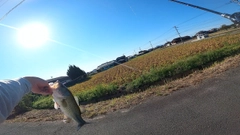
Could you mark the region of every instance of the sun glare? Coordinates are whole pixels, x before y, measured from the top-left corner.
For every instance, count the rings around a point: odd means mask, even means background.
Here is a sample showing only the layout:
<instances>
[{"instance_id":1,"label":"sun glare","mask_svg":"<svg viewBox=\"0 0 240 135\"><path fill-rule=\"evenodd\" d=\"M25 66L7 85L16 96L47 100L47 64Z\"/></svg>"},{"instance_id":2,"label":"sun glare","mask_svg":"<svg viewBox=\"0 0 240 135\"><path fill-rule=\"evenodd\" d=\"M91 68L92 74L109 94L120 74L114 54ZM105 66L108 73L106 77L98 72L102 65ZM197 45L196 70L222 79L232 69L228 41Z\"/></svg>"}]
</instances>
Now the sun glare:
<instances>
[{"instance_id":1,"label":"sun glare","mask_svg":"<svg viewBox=\"0 0 240 135\"><path fill-rule=\"evenodd\" d=\"M49 36L49 32L47 27L42 24L38 23L33 23L35 24L29 24L25 26L20 29L19 28L18 35L18 39L19 43L25 47L29 48L33 48L38 47L44 44L47 40Z\"/></svg>"}]
</instances>

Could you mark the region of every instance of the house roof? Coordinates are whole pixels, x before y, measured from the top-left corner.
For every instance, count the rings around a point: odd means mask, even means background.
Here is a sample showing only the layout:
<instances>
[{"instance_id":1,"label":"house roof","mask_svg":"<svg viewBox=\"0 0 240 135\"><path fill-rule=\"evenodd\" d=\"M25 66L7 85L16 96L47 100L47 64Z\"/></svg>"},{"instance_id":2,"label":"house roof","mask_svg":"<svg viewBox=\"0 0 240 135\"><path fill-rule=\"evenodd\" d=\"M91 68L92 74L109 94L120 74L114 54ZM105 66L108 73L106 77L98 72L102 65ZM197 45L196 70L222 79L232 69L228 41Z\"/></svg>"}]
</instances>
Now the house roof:
<instances>
[{"instance_id":1,"label":"house roof","mask_svg":"<svg viewBox=\"0 0 240 135\"><path fill-rule=\"evenodd\" d=\"M47 80L48 83L52 82L56 82L57 80L61 82L63 82L67 80L72 80L67 76L59 76L61 77L52 78Z\"/></svg>"}]
</instances>

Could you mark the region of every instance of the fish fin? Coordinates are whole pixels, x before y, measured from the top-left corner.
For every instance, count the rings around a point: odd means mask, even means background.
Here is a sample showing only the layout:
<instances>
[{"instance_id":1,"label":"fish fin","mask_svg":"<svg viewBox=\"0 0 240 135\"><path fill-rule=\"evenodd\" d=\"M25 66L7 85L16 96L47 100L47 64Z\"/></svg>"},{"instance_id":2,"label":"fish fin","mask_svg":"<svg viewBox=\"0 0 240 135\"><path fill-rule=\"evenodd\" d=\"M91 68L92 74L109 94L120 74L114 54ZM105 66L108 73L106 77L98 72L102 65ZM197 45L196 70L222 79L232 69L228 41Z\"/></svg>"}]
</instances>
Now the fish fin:
<instances>
[{"instance_id":1,"label":"fish fin","mask_svg":"<svg viewBox=\"0 0 240 135\"><path fill-rule=\"evenodd\" d=\"M54 107L57 111L60 107L57 103L58 102L54 102Z\"/></svg>"},{"instance_id":2,"label":"fish fin","mask_svg":"<svg viewBox=\"0 0 240 135\"><path fill-rule=\"evenodd\" d=\"M60 107L59 104L53 99L54 105L54 107L57 111Z\"/></svg>"},{"instance_id":3,"label":"fish fin","mask_svg":"<svg viewBox=\"0 0 240 135\"><path fill-rule=\"evenodd\" d=\"M77 132L84 124L88 124L90 123L86 123L84 120L85 123L79 123L77 128Z\"/></svg>"},{"instance_id":4,"label":"fish fin","mask_svg":"<svg viewBox=\"0 0 240 135\"><path fill-rule=\"evenodd\" d=\"M77 131L83 126L80 124L78 124Z\"/></svg>"},{"instance_id":5,"label":"fish fin","mask_svg":"<svg viewBox=\"0 0 240 135\"><path fill-rule=\"evenodd\" d=\"M69 116L64 115L63 122L66 123L70 123L71 119L72 118L67 117Z\"/></svg>"},{"instance_id":6,"label":"fish fin","mask_svg":"<svg viewBox=\"0 0 240 135\"><path fill-rule=\"evenodd\" d=\"M80 110L81 113L85 113L86 111L86 109L82 106L81 105L79 106Z\"/></svg>"},{"instance_id":7,"label":"fish fin","mask_svg":"<svg viewBox=\"0 0 240 135\"><path fill-rule=\"evenodd\" d=\"M86 124L88 123L81 118L83 117L77 117L80 122L78 122L78 129L76 130L78 130L85 124Z\"/></svg>"},{"instance_id":8,"label":"fish fin","mask_svg":"<svg viewBox=\"0 0 240 135\"><path fill-rule=\"evenodd\" d=\"M77 96L74 96L74 98L78 106L79 106L79 101Z\"/></svg>"}]
</instances>

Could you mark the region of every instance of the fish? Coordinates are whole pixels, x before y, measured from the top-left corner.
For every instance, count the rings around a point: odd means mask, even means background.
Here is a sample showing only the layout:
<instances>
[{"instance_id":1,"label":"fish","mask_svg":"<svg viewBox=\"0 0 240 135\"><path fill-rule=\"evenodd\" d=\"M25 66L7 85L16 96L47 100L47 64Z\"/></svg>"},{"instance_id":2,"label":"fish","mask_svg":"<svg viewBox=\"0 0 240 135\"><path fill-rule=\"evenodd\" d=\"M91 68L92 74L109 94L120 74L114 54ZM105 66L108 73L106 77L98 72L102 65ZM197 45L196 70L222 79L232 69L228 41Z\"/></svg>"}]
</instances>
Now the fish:
<instances>
[{"instance_id":1,"label":"fish","mask_svg":"<svg viewBox=\"0 0 240 135\"><path fill-rule=\"evenodd\" d=\"M66 117L70 118L78 123L78 130L86 123L81 116L81 112L79 107L73 95L68 88L58 81L57 81L50 86L52 89L53 94L52 95L54 100L57 104L60 109Z\"/></svg>"},{"instance_id":2,"label":"fish","mask_svg":"<svg viewBox=\"0 0 240 135\"><path fill-rule=\"evenodd\" d=\"M74 96L74 98L76 102L80 109L81 114L82 113L86 112L85 108L80 105L79 106L79 101L77 96ZM65 123L70 123L71 119L72 118L70 118L65 115L64 116L62 121ZM54 108L57 110L60 109L60 106L56 103L54 99L53 100L54 104Z\"/></svg>"}]
</instances>

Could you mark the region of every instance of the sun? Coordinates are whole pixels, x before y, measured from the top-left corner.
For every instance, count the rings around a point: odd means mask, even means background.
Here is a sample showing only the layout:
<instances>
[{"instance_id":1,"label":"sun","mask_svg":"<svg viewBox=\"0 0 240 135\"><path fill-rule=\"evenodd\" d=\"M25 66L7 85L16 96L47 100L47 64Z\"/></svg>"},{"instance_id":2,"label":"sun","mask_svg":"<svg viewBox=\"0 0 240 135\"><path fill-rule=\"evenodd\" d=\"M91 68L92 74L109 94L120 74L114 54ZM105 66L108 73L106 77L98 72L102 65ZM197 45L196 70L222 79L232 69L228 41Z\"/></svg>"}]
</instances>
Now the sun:
<instances>
[{"instance_id":1,"label":"sun","mask_svg":"<svg viewBox=\"0 0 240 135\"><path fill-rule=\"evenodd\" d=\"M27 48L34 48L42 46L47 40L49 36L49 32L47 27L44 25L40 23L33 23L24 26L18 30L18 36L17 34L18 41L20 44Z\"/></svg>"}]
</instances>

